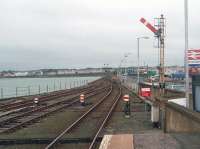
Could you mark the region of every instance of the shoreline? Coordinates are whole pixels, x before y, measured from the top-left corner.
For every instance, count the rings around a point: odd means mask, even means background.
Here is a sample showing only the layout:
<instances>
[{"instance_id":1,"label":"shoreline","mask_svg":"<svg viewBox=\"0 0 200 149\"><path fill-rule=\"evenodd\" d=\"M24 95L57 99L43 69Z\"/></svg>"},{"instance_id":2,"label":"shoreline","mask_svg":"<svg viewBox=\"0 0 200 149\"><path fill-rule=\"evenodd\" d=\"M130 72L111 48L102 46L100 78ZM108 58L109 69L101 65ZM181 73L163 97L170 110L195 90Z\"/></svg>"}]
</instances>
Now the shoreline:
<instances>
[{"instance_id":1,"label":"shoreline","mask_svg":"<svg viewBox=\"0 0 200 149\"><path fill-rule=\"evenodd\" d=\"M0 79L11 78L47 78L62 77L84 77L99 76L103 76L106 74L104 73L90 73L88 74L72 74L58 75L50 75L36 76L20 76L6 77L0 77Z\"/></svg>"},{"instance_id":2,"label":"shoreline","mask_svg":"<svg viewBox=\"0 0 200 149\"><path fill-rule=\"evenodd\" d=\"M15 88L20 88L19 86L12 88L6 87L9 88L10 92L4 92L4 88L2 87L0 87L0 101L2 101L12 99L20 99L33 96L47 94L54 92L60 91L63 90L69 90L74 88L78 88L83 86L87 84L81 84L79 83L78 87L77 84L75 86L74 81L72 80L76 79L75 77L79 77L74 75L74 78L72 77L71 76L72 81L69 81L67 87L65 83L61 85L61 83L55 86L55 82L51 84L50 82L50 84L43 82L45 83L37 85L32 85L21 87L22 88L26 88L25 92L17 89ZM101 79L103 77L101 76L88 76L89 78L94 77L97 78L91 80L89 79L88 84L89 84L96 81ZM8 79L4 81L17 81L18 79L12 78L14 79ZM66 76L62 77L55 77L54 78L60 79L59 78L62 80L63 78L64 80ZM54 77L47 77L45 78L49 80L49 79L53 78ZM82 80L85 79L85 80L88 78L82 78ZM74 85L71 86L71 83L73 83ZM42 77L43 78L37 78L40 79L44 78L46 77ZM34 78L33 79L32 77L33 81L35 81ZM19 78L20 79L18 80L22 79L24 78ZM47 87L48 89L45 88ZM82 77L84 77L83 75ZM86 75L85 77L87 77ZM79 78L81 78L80 76ZM28 88L29 86L29 90ZM35 78L36 80L36 77ZM0 80L1 81L1 78ZM2 80L3 81L5 80Z\"/></svg>"}]
</instances>

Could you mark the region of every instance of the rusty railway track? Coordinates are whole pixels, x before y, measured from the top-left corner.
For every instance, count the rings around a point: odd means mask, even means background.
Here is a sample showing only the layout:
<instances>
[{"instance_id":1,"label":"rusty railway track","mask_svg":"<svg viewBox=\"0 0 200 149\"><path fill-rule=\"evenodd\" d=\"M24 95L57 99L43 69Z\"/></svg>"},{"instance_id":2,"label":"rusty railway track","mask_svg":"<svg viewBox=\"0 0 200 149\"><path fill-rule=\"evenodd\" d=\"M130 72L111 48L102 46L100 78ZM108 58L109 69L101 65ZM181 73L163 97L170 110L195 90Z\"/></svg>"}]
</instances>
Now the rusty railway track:
<instances>
[{"instance_id":1,"label":"rusty railway track","mask_svg":"<svg viewBox=\"0 0 200 149\"><path fill-rule=\"evenodd\" d=\"M84 93L84 94L88 92L89 90L89 92L93 92L95 90L99 88L87 88L87 90L83 89L85 90L80 90L80 92L74 92L69 94L65 94L62 96L54 96L46 99L40 100L40 104L38 105L45 105L49 104L48 102L50 101L50 104L53 104L51 103L53 100L55 104L56 101L57 104L67 101L66 100L65 98L63 102L63 99L61 98L68 97L75 98L79 96L81 94L79 93ZM36 108L32 101L31 105L28 105L26 106L23 104L17 109L6 112L4 112L4 113L0 115L0 121L1 123L1 119L4 117L8 117L12 114L16 114L22 112L24 113L24 111L30 111L34 109L35 108ZM103 87L106 88L106 87L107 86Z\"/></svg>"},{"instance_id":2,"label":"rusty railway track","mask_svg":"<svg viewBox=\"0 0 200 149\"><path fill-rule=\"evenodd\" d=\"M32 109L28 111L23 112L16 115L14 114L13 116L0 120L0 133L3 133L10 132L23 127L29 124L31 124L35 121L49 115L53 113L61 110L74 104L79 102L79 95L77 95L70 99L56 102L55 103L40 107L37 107ZM98 94L108 89L108 87L102 87L94 90L90 90L86 92L86 98L89 98Z\"/></svg>"},{"instance_id":3,"label":"rusty railway track","mask_svg":"<svg viewBox=\"0 0 200 149\"><path fill-rule=\"evenodd\" d=\"M75 92L71 92L64 94L59 94L55 96L48 96L44 98L41 98L40 101L40 105L45 105L43 104L47 105L48 103L49 102L56 101L56 102L62 98L66 97L70 97L72 95L77 95L74 97L78 97L81 91L81 93L87 93L87 91L91 91L96 89L97 87L97 85L102 86L100 85L104 86L106 85L100 84L95 84L95 86L91 86L86 88L84 87L83 89L75 90ZM35 107L34 102L33 104L33 100L29 100L27 104L25 101L25 103L23 102L19 104L13 106L13 104L7 106L7 108L11 108L9 112L9 110L4 112L0 114L0 122L2 118L7 116L8 117L12 114L16 114L21 112L21 113L25 111L30 111L34 109ZM71 98L73 98L72 96Z\"/></svg>"},{"instance_id":4,"label":"rusty railway track","mask_svg":"<svg viewBox=\"0 0 200 149\"><path fill-rule=\"evenodd\" d=\"M111 116L111 115L117 104L121 96L122 92L121 86L117 85L118 89L117 95L116 93L113 97L111 95L113 91L113 84L112 86L107 94L103 97L87 111L75 121L58 135L57 136L52 142L45 147L45 149L49 149L55 147L59 141L59 140L63 138L64 135L68 134L84 120L88 117L91 116L90 114L95 112L98 108L99 111L99 109L107 107L107 110L101 110L102 115L103 114L98 122L100 123L96 125L97 127L95 134L93 136L92 142L89 147L91 149L95 146L97 139L100 133ZM111 96L111 98L109 102L109 104L108 103L109 96Z\"/></svg>"}]
</instances>

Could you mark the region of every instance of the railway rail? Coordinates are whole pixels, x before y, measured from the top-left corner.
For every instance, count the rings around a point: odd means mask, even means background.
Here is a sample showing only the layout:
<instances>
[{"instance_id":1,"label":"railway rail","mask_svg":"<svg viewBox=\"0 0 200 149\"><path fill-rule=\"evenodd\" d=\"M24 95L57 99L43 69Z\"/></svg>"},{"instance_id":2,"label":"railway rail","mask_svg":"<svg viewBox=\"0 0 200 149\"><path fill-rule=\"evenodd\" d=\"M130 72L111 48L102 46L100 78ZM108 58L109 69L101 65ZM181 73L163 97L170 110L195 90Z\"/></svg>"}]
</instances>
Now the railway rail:
<instances>
[{"instance_id":1,"label":"railway rail","mask_svg":"<svg viewBox=\"0 0 200 149\"><path fill-rule=\"evenodd\" d=\"M88 104L84 107L80 107L80 103L77 104L74 100L80 100L78 99L74 99L70 100L70 101L60 105L66 106L62 112L54 114L51 118L47 119L36 126L30 127L21 131L10 134L1 134L0 146L8 148L20 147L27 148L31 147L36 148L43 148L47 149L56 148L87 148L91 149L98 148L103 135L107 133L114 133L133 132L137 130L141 131L151 129L150 120L150 114L144 102L140 97L135 94L131 92L125 87L121 85L121 86L115 83L112 83L112 87L108 88L102 88L101 94L98 95L88 100ZM124 119L122 109L123 111L124 102L123 100L119 100L121 96L121 91L124 94L129 94L131 98L131 118L133 115L134 119L127 119L123 122ZM67 104L72 103L70 102L75 102L69 109ZM61 119L66 119L59 124L55 123ZM45 113L38 111L38 114L35 115L38 116L42 113L45 115ZM90 95L85 93L86 97ZM54 108L52 106L52 114ZM18 127L24 127L22 125ZM26 123L24 126L26 127ZM54 130L52 130L52 126Z\"/></svg>"},{"instance_id":2,"label":"railway rail","mask_svg":"<svg viewBox=\"0 0 200 149\"><path fill-rule=\"evenodd\" d=\"M45 103L45 105L49 103L51 104L53 100L53 102L58 102L58 100L62 101L62 97L63 98L67 97L72 96L72 98L77 97L79 96L80 92L83 93L87 93L89 91L96 90L94 89L98 87L91 87L93 88L82 89L84 90L79 90L75 92L71 92L66 94L62 94L60 95L54 96L47 98L46 97L42 99L40 99L40 105L44 105ZM21 111L23 112L25 110L30 110L36 108L36 105L35 107L34 103L32 99L31 102L27 104L28 103L25 103L17 104L14 109L12 109L9 111L5 112L1 114L0 115L0 120L3 117L8 116L12 114L21 112ZM12 104L11 107L13 108ZM66 99L63 100L66 101ZM74 95L76 96L73 96Z\"/></svg>"},{"instance_id":3,"label":"railway rail","mask_svg":"<svg viewBox=\"0 0 200 149\"><path fill-rule=\"evenodd\" d=\"M45 147L45 149L49 149L55 147L62 138L66 135L70 134L72 130L77 129L74 131L80 132L80 129L87 129L80 126L85 120L85 123L89 122L87 118L92 117L93 114L97 114L94 112L96 112L100 114L98 118L97 122L94 126L94 127L97 126L94 131L92 135L92 142L89 147L91 149L96 145L97 138L101 132L105 125L108 121L120 98L122 93L122 90L120 86L116 84L113 84L108 93L103 97L87 111L69 126L58 135L55 138L52 142ZM75 128L77 127L81 127L81 128Z\"/></svg>"},{"instance_id":4,"label":"railway rail","mask_svg":"<svg viewBox=\"0 0 200 149\"><path fill-rule=\"evenodd\" d=\"M59 111L74 104L79 102L79 95L77 95L70 99L59 101L55 102L55 103L39 107L36 107L27 111L18 112L17 114L15 113L11 114L10 117L6 116L5 119L0 119L0 133L3 133L12 131L22 127L28 124L32 123L37 120L41 118L51 114L55 112ZM98 94L106 90L107 90L108 87L102 87L96 89L90 90L86 92L85 91L86 97L87 98L89 98Z\"/></svg>"},{"instance_id":5,"label":"railway rail","mask_svg":"<svg viewBox=\"0 0 200 149\"><path fill-rule=\"evenodd\" d=\"M80 92L83 93L87 92L89 90L93 90L99 86L105 86L101 83L106 83L101 81L100 85L99 83L96 83L91 86L91 85L81 88L76 89L71 91L71 92L68 91L65 93L58 94L58 93L51 95L49 95L39 98L39 101L40 105L51 103L55 101L61 100L63 98L71 96L73 97L73 95L79 96ZM22 101L15 103L10 103L7 105L2 105L4 108L3 112L0 113L0 120L3 117L22 112L36 108L34 105L33 99L29 99L22 102ZM6 107L6 111L5 109Z\"/></svg>"}]
</instances>

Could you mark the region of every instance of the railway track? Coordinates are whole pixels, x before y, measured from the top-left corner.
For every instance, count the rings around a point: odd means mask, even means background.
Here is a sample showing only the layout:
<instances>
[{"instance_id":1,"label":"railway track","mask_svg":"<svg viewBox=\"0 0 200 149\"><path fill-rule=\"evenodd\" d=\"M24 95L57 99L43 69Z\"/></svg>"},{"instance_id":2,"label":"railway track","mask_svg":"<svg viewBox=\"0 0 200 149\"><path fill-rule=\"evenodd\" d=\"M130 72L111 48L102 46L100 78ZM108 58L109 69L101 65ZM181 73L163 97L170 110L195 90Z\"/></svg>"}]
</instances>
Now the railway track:
<instances>
[{"instance_id":1,"label":"railway track","mask_svg":"<svg viewBox=\"0 0 200 149\"><path fill-rule=\"evenodd\" d=\"M87 86L82 87L70 90L58 91L57 91L54 93L47 95L39 96L40 103L41 102L43 102L56 99L64 96L67 96L79 93L85 91L94 89L99 86L102 86L104 82L99 80L94 83L92 83ZM5 112L11 110L13 110L21 108L28 106L33 106L34 104L33 99L27 99L29 100L25 100L17 102L13 102L6 104L2 104L0 107L0 111ZM36 97L38 97L37 95Z\"/></svg>"},{"instance_id":2,"label":"railway track","mask_svg":"<svg viewBox=\"0 0 200 149\"><path fill-rule=\"evenodd\" d=\"M124 102L123 100L119 100L121 95L120 96L121 89L115 83L112 88L102 91L104 92L95 97L88 100L89 104L85 107L80 107L80 103L76 104L76 103L69 108L67 108L61 112L54 114L49 120L48 118L40 124L12 134L2 134L2 140L0 140L1 147L10 148L21 148L19 147L28 148L46 148L44 149L53 148L79 148L84 149L88 148L91 149L98 148L103 135L107 133L128 132L134 132L129 128L133 127L133 130L142 129L140 130L145 130L152 125L147 125L150 114L146 111L144 102L137 95L132 93L126 88L122 87L123 94L129 94L131 98L131 114L134 118L134 121L130 119L124 123L122 120L123 113L121 113L123 109ZM62 121L61 125L56 122L62 119L66 119L66 121ZM145 125L144 127L139 125L143 125L143 122ZM52 132L52 126L54 130ZM61 116L58 114L62 114Z\"/></svg>"},{"instance_id":3,"label":"railway track","mask_svg":"<svg viewBox=\"0 0 200 149\"><path fill-rule=\"evenodd\" d=\"M56 103L59 99L61 101L64 97L64 100L66 100L65 98L67 97L71 97L71 98L75 97L73 96L74 94L76 98L77 97L81 94L79 93L87 93L87 91L91 91L95 89L99 86L105 86L104 81L103 82L101 81L100 83L96 83L85 87L76 89L71 91L72 92L61 93L63 94L57 94L49 95L39 98L40 105L45 105L54 103L56 100ZM17 103L11 103L7 105L2 105L4 108L3 112L0 113L0 119L7 116L8 118L9 116L9 115L18 113L30 110L34 110L32 109L36 108L32 98L28 100L21 102L23 101L21 101Z\"/></svg>"},{"instance_id":4,"label":"railway track","mask_svg":"<svg viewBox=\"0 0 200 149\"><path fill-rule=\"evenodd\" d=\"M1 118L0 121L0 133L10 132L23 127L29 124L31 124L39 119L40 119L55 112L59 111L63 109L71 106L74 104L79 102L79 96L80 94L77 95L69 99L58 101L57 101L53 103L52 104L33 107L25 111L21 110L20 112L14 113L11 114ZM85 92L86 98L91 98L91 97L101 93L104 91L105 91L109 88L107 87L101 87L91 90L91 89Z\"/></svg>"},{"instance_id":5,"label":"railway track","mask_svg":"<svg viewBox=\"0 0 200 149\"><path fill-rule=\"evenodd\" d=\"M80 137L82 133L83 134L88 133L90 136L91 140L91 144L89 145L89 149L91 149L95 147L96 146L96 142L98 137L105 125L107 123L121 96L122 90L121 92L121 87L117 84L114 83L107 94L103 97L87 111L69 126L58 135L57 136L52 142L45 147L45 149L49 149L55 147L55 148L59 148L58 145L62 145L63 144L58 144L59 142L62 138L75 137ZM93 125L88 125L93 122L91 121L95 121ZM92 133L91 131L92 129Z\"/></svg>"},{"instance_id":6,"label":"railway track","mask_svg":"<svg viewBox=\"0 0 200 149\"><path fill-rule=\"evenodd\" d=\"M71 92L68 94L64 94L51 97L47 98L40 99L40 105L43 105L52 104L52 103L60 101L60 102L64 100L65 101L67 100L64 98L69 97L74 98L79 96L81 94L79 93L84 93L84 94L88 92L88 91L90 92L96 89L98 87L91 87L93 88L89 88L81 90L75 92ZM20 112L24 112L26 110L27 112L27 110L31 111L29 110L36 108L35 104L34 103L32 99L31 102L32 103L21 103L20 105L16 105L15 108L0 115L0 120L3 117L8 116L15 113L15 114ZM13 108L12 104L11 107Z\"/></svg>"}]
</instances>

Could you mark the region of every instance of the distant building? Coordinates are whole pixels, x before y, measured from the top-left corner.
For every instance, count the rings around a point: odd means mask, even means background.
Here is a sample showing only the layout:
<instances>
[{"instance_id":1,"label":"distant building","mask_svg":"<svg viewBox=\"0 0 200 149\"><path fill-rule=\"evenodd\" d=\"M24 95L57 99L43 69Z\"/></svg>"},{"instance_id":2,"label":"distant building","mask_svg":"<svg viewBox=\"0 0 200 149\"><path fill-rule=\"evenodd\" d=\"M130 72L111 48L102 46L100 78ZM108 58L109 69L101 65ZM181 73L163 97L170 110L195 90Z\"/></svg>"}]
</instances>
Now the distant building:
<instances>
[{"instance_id":1,"label":"distant building","mask_svg":"<svg viewBox=\"0 0 200 149\"><path fill-rule=\"evenodd\" d=\"M1 77L15 77L15 75L13 71L5 71L1 72Z\"/></svg>"},{"instance_id":2,"label":"distant building","mask_svg":"<svg viewBox=\"0 0 200 149\"><path fill-rule=\"evenodd\" d=\"M75 74L75 70L73 69L58 69L57 71L57 75L68 75Z\"/></svg>"},{"instance_id":3,"label":"distant building","mask_svg":"<svg viewBox=\"0 0 200 149\"><path fill-rule=\"evenodd\" d=\"M34 71L29 71L28 74L28 76L43 76L43 71L41 70L32 70Z\"/></svg>"},{"instance_id":4,"label":"distant building","mask_svg":"<svg viewBox=\"0 0 200 149\"><path fill-rule=\"evenodd\" d=\"M0 77L29 77L46 76L55 76L74 75L81 74L79 75L96 74L101 74L106 72L107 71L111 72L115 70L112 68L85 68L83 69L43 69L39 70L23 71L6 71L0 72Z\"/></svg>"},{"instance_id":5,"label":"distant building","mask_svg":"<svg viewBox=\"0 0 200 149\"><path fill-rule=\"evenodd\" d=\"M179 73L185 72L184 71L184 67L182 66L166 66L165 69L165 74L168 75Z\"/></svg>"},{"instance_id":6,"label":"distant building","mask_svg":"<svg viewBox=\"0 0 200 149\"><path fill-rule=\"evenodd\" d=\"M28 76L28 72L24 71L20 71L22 72L14 72L14 75L17 77L23 77Z\"/></svg>"},{"instance_id":7,"label":"distant building","mask_svg":"<svg viewBox=\"0 0 200 149\"><path fill-rule=\"evenodd\" d=\"M57 70L53 69L43 69L42 71L44 76L53 76L57 75Z\"/></svg>"}]
</instances>

